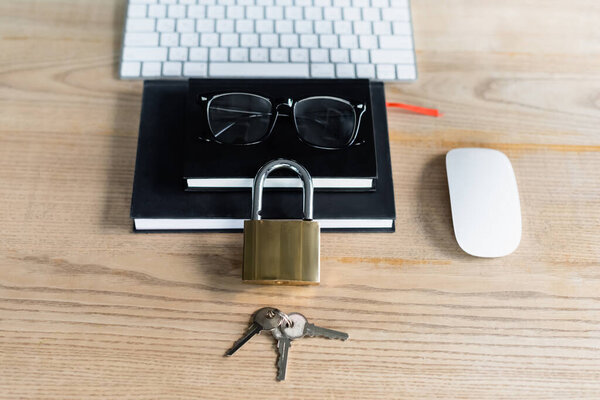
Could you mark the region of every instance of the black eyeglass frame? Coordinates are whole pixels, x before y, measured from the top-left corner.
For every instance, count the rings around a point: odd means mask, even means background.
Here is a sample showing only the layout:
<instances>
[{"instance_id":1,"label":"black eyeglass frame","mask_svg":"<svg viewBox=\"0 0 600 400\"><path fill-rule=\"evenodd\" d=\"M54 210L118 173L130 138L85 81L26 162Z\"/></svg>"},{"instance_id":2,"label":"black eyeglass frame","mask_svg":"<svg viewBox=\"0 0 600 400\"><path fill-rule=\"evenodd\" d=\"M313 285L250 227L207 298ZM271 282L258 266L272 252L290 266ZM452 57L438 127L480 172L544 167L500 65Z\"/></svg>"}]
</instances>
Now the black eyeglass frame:
<instances>
[{"instance_id":1,"label":"black eyeglass frame","mask_svg":"<svg viewBox=\"0 0 600 400\"><path fill-rule=\"evenodd\" d=\"M203 139L213 141L220 144L238 146L248 146L258 144L264 142L271 136L279 116L285 116L292 117L297 138L303 143L314 148L326 150L338 150L347 148L354 145L359 145L365 142L363 141L356 142L359 132L361 119L367 108L365 103L354 103L345 99L333 96L311 96L296 100L289 98L285 101L273 101L268 97L253 93L243 92L228 92L204 96L200 95L197 97L198 103L206 103L205 114L206 112L206 120L210 133L210 138L203 137ZM219 140L211 126L209 114L210 106L212 101L218 98L227 95L247 95L254 96L267 101L271 104L271 113L267 133L258 140L246 143L229 143ZM314 100L317 99L327 99L339 101L352 107L354 118L354 125L352 134L350 138L344 145L338 147L318 146L307 141L302 137L298 128L295 111L297 104L307 100ZM291 114L284 113L279 110L283 107L287 107L291 110Z\"/></svg>"}]
</instances>

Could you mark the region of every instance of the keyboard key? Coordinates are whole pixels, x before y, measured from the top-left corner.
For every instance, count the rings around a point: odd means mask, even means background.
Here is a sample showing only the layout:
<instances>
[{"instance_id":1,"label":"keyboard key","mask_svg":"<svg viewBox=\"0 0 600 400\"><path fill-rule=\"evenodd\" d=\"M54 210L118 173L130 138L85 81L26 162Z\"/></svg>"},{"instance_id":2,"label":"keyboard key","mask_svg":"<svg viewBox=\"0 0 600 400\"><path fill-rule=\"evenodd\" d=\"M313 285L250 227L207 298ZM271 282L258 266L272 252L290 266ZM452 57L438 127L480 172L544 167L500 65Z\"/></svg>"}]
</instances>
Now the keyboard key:
<instances>
[{"instance_id":1,"label":"keyboard key","mask_svg":"<svg viewBox=\"0 0 600 400\"><path fill-rule=\"evenodd\" d=\"M352 6L357 8L361 8L370 7L369 0L352 0Z\"/></svg>"},{"instance_id":2,"label":"keyboard key","mask_svg":"<svg viewBox=\"0 0 600 400\"><path fill-rule=\"evenodd\" d=\"M315 33L322 34L329 34L333 33L332 22L330 21L315 21L314 23Z\"/></svg>"},{"instance_id":3,"label":"keyboard key","mask_svg":"<svg viewBox=\"0 0 600 400\"><path fill-rule=\"evenodd\" d=\"M260 46L263 47L278 47L278 35L274 34L261 34L260 37Z\"/></svg>"},{"instance_id":4,"label":"keyboard key","mask_svg":"<svg viewBox=\"0 0 600 400\"><path fill-rule=\"evenodd\" d=\"M335 74L334 65L332 64L323 64L315 63L311 65L311 77L316 78L334 78Z\"/></svg>"},{"instance_id":5,"label":"keyboard key","mask_svg":"<svg viewBox=\"0 0 600 400\"><path fill-rule=\"evenodd\" d=\"M315 6L324 7L328 7L332 6L332 4L331 0L314 0L314 2Z\"/></svg>"},{"instance_id":6,"label":"keyboard key","mask_svg":"<svg viewBox=\"0 0 600 400\"><path fill-rule=\"evenodd\" d=\"M160 62L144 62L142 66L142 76L145 77L158 77L161 75L161 71L162 65Z\"/></svg>"},{"instance_id":7,"label":"keyboard key","mask_svg":"<svg viewBox=\"0 0 600 400\"><path fill-rule=\"evenodd\" d=\"M355 68L353 64L337 64L336 67L336 72L337 78L354 78L356 77L355 72Z\"/></svg>"},{"instance_id":8,"label":"keyboard key","mask_svg":"<svg viewBox=\"0 0 600 400\"><path fill-rule=\"evenodd\" d=\"M363 8L362 11L362 15L363 15L362 19L366 21L380 21L381 19L381 10L377 8Z\"/></svg>"},{"instance_id":9,"label":"keyboard key","mask_svg":"<svg viewBox=\"0 0 600 400\"><path fill-rule=\"evenodd\" d=\"M310 58L311 62L317 62L315 63L324 62L329 62L329 57L328 50L324 49L311 49L310 52Z\"/></svg>"},{"instance_id":10,"label":"keyboard key","mask_svg":"<svg viewBox=\"0 0 600 400\"><path fill-rule=\"evenodd\" d=\"M248 49L244 48L231 48L230 51L230 60L234 62L247 62L248 60Z\"/></svg>"},{"instance_id":11,"label":"keyboard key","mask_svg":"<svg viewBox=\"0 0 600 400\"><path fill-rule=\"evenodd\" d=\"M176 28L177 32L194 32L195 28L195 20L191 19L178 19L177 21Z\"/></svg>"},{"instance_id":12,"label":"keyboard key","mask_svg":"<svg viewBox=\"0 0 600 400\"><path fill-rule=\"evenodd\" d=\"M270 52L270 60L273 62L289 62L288 51L289 50L285 49L275 48L277 49L271 49Z\"/></svg>"},{"instance_id":13,"label":"keyboard key","mask_svg":"<svg viewBox=\"0 0 600 400\"><path fill-rule=\"evenodd\" d=\"M137 77L140 75L141 63L139 62L122 62L121 67L121 77Z\"/></svg>"},{"instance_id":14,"label":"keyboard key","mask_svg":"<svg viewBox=\"0 0 600 400\"><path fill-rule=\"evenodd\" d=\"M156 20L152 18L127 18L126 31L129 32L154 32L156 24Z\"/></svg>"},{"instance_id":15,"label":"keyboard key","mask_svg":"<svg viewBox=\"0 0 600 400\"><path fill-rule=\"evenodd\" d=\"M208 68L206 63L190 62L186 62L184 65L184 70L183 74L188 77L206 77Z\"/></svg>"},{"instance_id":16,"label":"keyboard key","mask_svg":"<svg viewBox=\"0 0 600 400\"><path fill-rule=\"evenodd\" d=\"M337 63L349 63L349 52L348 50L340 49L332 49L330 52L330 58L332 62Z\"/></svg>"},{"instance_id":17,"label":"keyboard key","mask_svg":"<svg viewBox=\"0 0 600 400\"><path fill-rule=\"evenodd\" d=\"M224 19L222 20L217 20L216 23L216 30L217 32L226 33L234 32L234 21L232 20Z\"/></svg>"},{"instance_id":18,"label":"keyboard key","mask_svg":"<svg viewBox=\"0 0 600 400\"><path fill-rule=\"evenodd\" d=\"M131 47L129 46L124 49L123 54L123 61L165 61L167 58L167 48L154 47Z\"/></svg>"},{"instance_id":19,"label":"keyboard key","mask_svg":"<svg viewBox=\"0 0 600 400\"><path fill-rule=\"evenodd\" d=\"M293 0L275 0L275 4L281 6L292 6L293 2Z\"/></svg>"},{"instance_id":20,"label":"keyboard key","mask_svg":"<svg viewBox=\"0 0 600 400\"><path fill-rule=\"evenodd\" d=\"M291 49L290 52L290 58L292 62L308 62L309 60L309 53L308 49L299 49L295 48L297 49Z\"/></svg>"},{"instance_id":21,"label":"keyboard key","mask_svg":"<svg viewBox=\"0 0 600 400\"><path fill-rule=\"evenodd\" d=\"M169 18L176 18L174 19L180 18L184 18L185 16L186 10L185 6L181 5L169 5L168 8L167 14Z\"/></svg>"},{"instance_id":22,"label":"keyboard key","mask_svg":"<svg viewBox=\"0 0 600 400\"><path fill-rule=\"evenodd\" d=\"M353 25L354 27L354 33L357 34L363 35L368 35L372 34L372 30L371 28L372 24L370 22L360 21L354 21Z\"/></svg>"},{"instance_id":23,"label":"keyboard key","mask_svg":"<svg viewBox=\"0 0 600 400\"><path fill-rule=\"evenodd\" d=\"M379 37L379 43L381 49L404 49L408 50L412 49L413 44L411 36L392 36L384 35Z\"/></svg>"},{"instance_id":24,"label":"keyboard key","mask_svg":"<svg viewBox=\"0 0 600 400\"><path fill-rule=\"evenodd\" d=\"M280 43L281 47L288 47L286 48L294 47L298 47L299 44L298 35L294 34L283 34L281 35L280 36Z\"/></svg>"},{"instance_id":25,"label":"keyboard key","mask_svg":"<svg viewBox=\"0 0 600 400\"><path fill-rule=\"evenodd\" d=\"M386 9L382 16L383 20L391 21L408 22L410 19L409 9L405 8L390 8Z\"/></svg>"},{"instance_id":26,"label":"keyboard key","mask_svg":"<svg viewBox=\"0 0 600 400\"><path fill-rule=\"evenodd\" d=\"M294 27L295 32L299 34L306 33L313 33L313 22L311 21L297 20L298 21L294 21Z\"/></svg>"},{"instance_id":27,"label":"keyboard key","mask_svg":"<svg viewBox=\"0 0 600 400\"><path fill-rule=\"evenodd\" d=\"M408 8L408 0L390 0L390 3L391 7L404 8Z\"/></svg>"},{"instance_id":28,"label":"keyboard key","mask_svg":"<svg viewBox=\"0 0 600 400\"><path fill-rule=\"evenodd\" d=\"M279 20L283 18L283 7L279 6L269 6L271 7L266 7L265 12L266 10L266 18L268 19L275 20Z\"/></svg>"},{"instance_id":29,"label":"keyboard key","mask_svg":"<svg viewBox=\"0 0 600 400\"><path fill-rule=\"evenodd\" d=\"M162 18L166 17L166 6L164 5L153 4L148 6L148 15L149 17L158 18ZM159 74L157 75L160 75L160 71ZM155 76L154 74L151 75Z\"/></svg>"},{"instance_id":30,"label":"keyboard key","mask_svg":"<svg viewBox=\"0 0 600 400\"><path fill-rule=\"evenodd\" d=\"M374 49L378 48L378 43L377 36L371 35L362 35L360 36L359 37L359 47L362 49Z\"/></svg>"},{"instance_id":31,"label":"keyboard key","mask_svg":"<svg viewBox=\"0 0 600 400\"><path fill-rule=\"evenodd\" d=\"M196 32L205 33L214 33L215 29L215 20L211 19L198 19L196 22Z\"/></svg>"},{"instance_id":32,"label":"keyboard key","mask_svg":"<svg viewBox=\"0 0 600 400\"><path fill-rule=\"evenodd\" d=\"M338 7L327 7L323 10L324 14L324 19L328 20L337 21L341 21L342 19L342 9Z\"/></svg>"},{"instance_id":33,"label":"keyboard key","mask_svg":"<svg viewBox=\"0 0 600 400\"><path fill-rule=\"evenodd\" d=\"M264 7L258 6L250 6L246 7L246 18L251 19L263 19L264 17Z\"/></svg>"},{"instance_id":34,"label":"keyboard key","mask_svg":"<svg viewBox=\"0 0 600 400\"><path fill-rule=\"evenodd\" d=\"M337 35L321 35L320 38L320 47L325 48L337 48L339 47L338 43L338 39Z\"/></svg>"},{"instance_id":35,"label":"keyboard key","mask_svg":"<svg viewBox=\"0 0 600 400\"><path fill-rule=\"evenodd\" d=\"M376 69L377 71L377 78L381 80L394 80L396 77L396 73L395 69L393 65L377 65Z\"/></svg>"},{"instance_id":36,"label":"keyboard key","mask_svg":"<svg viewBox=\"0 0 600 400\"><path fill-rule=\"evenodd\" d=\"M196 19L200 18L204 18L206 14L205 13L205 6L201 5L190 5L189 7L188 5L187 16L188 18L192 18Z\"/></svg>"},{"instance_id":37,"label":"keyboard key","mask_svg":"<svg viewBox=\"0 0 600 400\"><path fill-rule=\"evenodd\" d=\"M208 59L208 49L203 47L197 47L195 48L191 48L189 52L189 59L192 61L207 61Z\"/></svg>"},{"instance_id":38,"label":"keyboard key","mask_svg":"<svg viewBox=\"0 0 600 400\"><path fill-rule=\"evenodd\" d=\"M402 80L412 80L416 79L416 70L414 65L397 65L396 68L397 75L397 79Z\"/></svg>"},{"instance_id":39,"label":"keyboard key","mask_svg":"<svg viewBox=\"0 0 600 400\"><path fill-rule=\"evenodd\" d=\"M180 39L181 46L190 47L197 47L198 45L198 34L196 33L183 33L185 34L181 34Z\"/></svg>"},{"instance_id":40,"label":"keyboard key","mask_svg":"<svg viewBox=\"0 0 600 400\"><path fill-rule=\"evenodd\" d=\"M292 33L293 31L293 21L287 20L281 20L275 22L275 31L280 34L288 33Z\"/></svg>"},{"instance_id":41,"label":"keyboard key","mask_svg":"<svg viewBox=\"0 0 600 400\"><path fill-rule=\"evenodd\" d=\"M348 21L336 21L332 24L334 25L334 33L342 35L343 34L351 34L353 33L352 28L352 23Z\"/></svg>"},{"instance_id":42,"label":"keyboard key","mask_svg":"<svg viewBox=\"0 0 600 400\"><path fill-rule=\"evenodd\" d=\"M179 45L179 34L175 33L164 33L160 34L160 45L164 47L175 47Z\"/></svg>"},{"instance_id":43,"label":"keyboard key","mask_svg":"<svg viewBox=\"0 0 600 400\"><path fill-rule=\"evenodd\" d=\"M238 47L239 45L239 35L235 33L230 33L228 34L222 34L221 37L221 46L224 47Z\"/></svg>"},{"instance_id":44,"label":"keyboard key","mask_svg":"<svg viewBox=\"0 0 600 400\"><path fill-rule=\"evenodd\" d=\"M375 69L373 65L371 64L358 64L357 66L356 64L356 69L357 77L362 78L368 78L372 79L375 78Z\"/></svg>"},{"instance_id":45,"label":"keyboard key","mask_svg":"<svg viewBox=\"0 0 600 400\"><path fill-rule=\"evenodd\" d=\"M241 46L244 47L249 48L254 47L258 47L259 43L259 38L257 34L251 33L247 33L249 34L242 34L240 37Z\"/></svg>"},{"instance_id":46,"label":"keyboard key","mask_svg":"<svg viewBox=\"0 0 600 400\"><path fill-rule=\"evenodd\" d=\"M392 22L392 30L395 35L411 35L411 27L409 23L405 22Z\"/></svg>"},{"instance_id":47,"label":"keyboard key","mask_svg":"<svg viewBox=\"0 0 600 400\"><path fill-rule=\"evenodd\" d=\"M268 61L268 49L262 48L254 48L250 49L250 60L253 62L264 62Z\"/></svg>"},{"instance_id":48,"label":"keyboard key","mask_svg":"<svg viewBox=\"0 0 600 400\"><path fill-rule=\"evenodd\" d=\"M186 61L187 59L188 53L188 49L184 47L177 47L173 48L169 48L169 60L174 61Z\"/></svg>"},{"instance_id":49,"label":"keyboard key","mask_svg":"<svg viewBox=\"0 0 600 400\"><path fill-rule=\"evenodd\" d=\"M244 18L244 7L242 6L228 6L226 10L226 14L228 19L240 19Z\"/></svg>"},{"instance_id":50,"label":"keyboard key","mask_svg":"<svg viewBox=\"0 0 600 400\"><path fill-rule=\"evenodd\" d=\"M342 48L349 49L358 48L358 40L357 36L353 35L340 35L339 39L340 41L340 47Z\"/></svg>"},{"instance_id":51,"label":"keyboard key","mask_svg":"<svg viewBox=\"0 0 600 400\"><path fill-rule=\"evenodd\" d=\"M182 68L182 64L179 62L166 62L164 63L163 64L163 75L166 76L180 76L181 74Z\"/></svg>"},{"instance_id":52,"label":"keyboard key","mask_svg":"<svg viewBox=\"0 0 600 400\"><path fill-rule=\"evenodd\" d=\"M219 19L221 19L225 17L225 10L224 6L218 5L214 5L212 6L207 6L207 9L206 14L208 18Z\"/></svg>"},{"instance_id":53,"label":"keyboard key","mask_svg":"<svg viewBox=\"0 0 600 400\"><path fill-rule=\"evenodd\" d=\"M361 20L361 10L360 8L350 7L344 7L343 10L343 14L344 20L353 21L357 21Z\"/></svg>"},{"instance_id":54,"label":"keyboard key","mask_svg":"<svg viewBox=\"0 0 600 400\"><path fill-rule=\"evenodd\" d=\"M298 63L211 63L209 66L209 76L214 77L288 77L309 78L309 68L308 64Z\"/></svg>"},{"instance_id":55,"label":"keyboard key","mask_svg":"<svg viewBox=\"0 0 600 400\"><path fill-rule=\"evenodd\" d=\"M175 29L175 20L173 19L158 19L156 23L156 30L159 32L173 32Z\"/></svg>"},{"instance_id":56,"label":"keyboard key","mask_svg":"<svg viewBox=\"0 0 600 400\"><path fill-rule=\"evenodd\" d=\"M371 0L371 3L372 7L381 8L386 8L390 7L389 2L388 0Z\"/></svg>"},{"instance_id":57,"label":"keyboard key","mask_svg":"<svg viewBox=\"0 0 600 400\"><path fill-rule=\"evenodd\" d=\"M351 4L350 0L333 0L333 6L338 7L350 7L351 5Z\"/></svg>"},{"instance_id":58,"label":"keyboard key","mask_svg":"<svg viewBox=\"0 0 600 400\"><path fill-rule=\"evenodd\" d=\"M255 23L257 33L273 33L274 31L274 25L272 20L257 20Z\"/></svg>"},{"instance_id":59,"label":"keyboard key","mask_svg":"<svg viewBox=\"0 0 600 400\"><path fill-rule=\"evenodd\" d=\"M127 46L157 46L159 43L159 37L158 33L132 33L128 32L125 34L124 43Z\"/></svg>"},{"instance_id":60,"label":"keyboard key","mask_svg":"<svg viewBox=\"0 0 600 400\"><path fill-rule=\"evenodd\" d=\"M305 19L310 20L322 20L323 18L323 11L321 7L304 7L304 15ZM333 18L329 18L327 19L331 19Z\"/></svg>"},{"instance_id":61,"label":"keyboard key","mask_svg":"<svg viewBox=\"0 0 600 400\"><path fill-rule=\"evenodd\" d=\"M373 22L373 33L377 35L390 35L391 33L391 26L390 22L386 21L375 21L377 22Z\"/></svg>"},{"instance_id":62,"label":"keyboard key","mask_svg":"<svg viewBox=\"0 0 600 400\"><path fill-rule=\"evenodd\" d=\"M318 36L316 35L306 35L302 34L304 35L300 35L300 46L303 48L317 48L318 46Z\"/></svg>"},{"instance_id":63,"label":"keyboard key","mask_svg":"<svg viewBox=\"0 0 600 400\"><path fill-rule=\"evenodd\" d=\"M142 18L146 17L146 5L140 4L129 4L127 16L130 18L137 18L141 17Z\"/></svg>"},{"instance_id":64,"label":"keyboard key","mask_svg":"<svg viewBox=\"0 0 600 400\"><path fill-rule=\"evenodd\" d=\"M350 51L350 58L352 63L368 63L369 61L369 54L367 50L357 49L353 49L351 50Z\"/></svg>"},{"instance_id":65,"label":"keyboard key","mask_svg":"<svg viewBox=\"0 0 600 400\"><path fill-rule=\"evenodd\" d=\"M220 61L227 61L228 59L228 49L222 48L211 48L209 54L209 58L211 62L215 61L219 62Z\"/></svg>"},{"instance_id":66,"label":"keyboard key","mask_svg":"<svg viewBox=\"0 0 600 400\"><path fill-rule=\"evenodd\" d=\"M219 44L219 35L215 33L203 33L201 34L200 35L200 40L201 46L206 47L217 47Z\"/></svg>"},{"instance_id":67,"label":"keyboard key","mask_svg":"<svg viewBox=\"0 0 600 400\"><path fill-rule=\"evenodd\" d=\"M292 6L290 7L285 7L284 10L284 14L286 19L289 20L298 20L303 19L303 14L302 7L296 7Z\"/></svg>"},{"instance_id":68,"label":"keyboard key","mask_svg":"<svg viewBox=\"0 0 600 400\"><path fill-rule=\"evenodd\" d=\"M239 33L253 33L254 31L254 21L252 20L237 20L235 23L235 31Z\"/></svg>"},{"instance_id":69,"label":"keyboard key","mask_svg":"<svg viewBox=\"0 0 600 400\"><path fill-rule=\"evenodd\" d=\"M370 51L371 58L371 62L375 64L384 64L388 63L393 64L410 64L414 63L414 59L413 52L408 50L383 50L375 49Z\"/></svg>"}]
</instances>

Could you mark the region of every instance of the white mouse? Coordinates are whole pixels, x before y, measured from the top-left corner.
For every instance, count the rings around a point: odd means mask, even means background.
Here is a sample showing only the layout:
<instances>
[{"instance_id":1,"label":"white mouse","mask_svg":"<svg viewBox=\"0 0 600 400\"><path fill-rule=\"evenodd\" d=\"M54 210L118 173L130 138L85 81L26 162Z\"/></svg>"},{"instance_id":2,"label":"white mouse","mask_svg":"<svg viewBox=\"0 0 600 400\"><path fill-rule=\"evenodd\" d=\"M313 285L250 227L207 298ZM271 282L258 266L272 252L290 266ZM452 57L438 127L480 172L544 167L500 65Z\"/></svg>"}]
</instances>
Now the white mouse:
<instances>
[{"instance_id":1,"label":"white mouse","mask_svg":"<svg viewBox=\"0 0 600 400\"><path fill-rule=\"evenodd\" d=\"M449 151L446 156L446 165L454 231L459 246L468 254L480 257L501 257L512 253L520 243L522 227L520 204L516 178L510 161L505 154L497 150L481 148L460 148Z\"/></svg>"}]
</instances>

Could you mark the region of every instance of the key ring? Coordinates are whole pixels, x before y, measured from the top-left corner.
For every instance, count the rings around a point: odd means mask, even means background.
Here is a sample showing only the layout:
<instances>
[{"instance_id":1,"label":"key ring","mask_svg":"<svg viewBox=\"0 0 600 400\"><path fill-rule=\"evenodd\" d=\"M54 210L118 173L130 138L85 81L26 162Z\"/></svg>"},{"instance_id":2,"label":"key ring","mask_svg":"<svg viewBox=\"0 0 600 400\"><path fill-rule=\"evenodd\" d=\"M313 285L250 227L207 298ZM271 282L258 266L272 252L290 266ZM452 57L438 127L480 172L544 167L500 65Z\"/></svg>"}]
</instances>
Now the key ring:
<instances>
[{"instance_id":1,"label":"key ring","mask_svg":"<svg viewBox=\"0 0 600 400\"><path fill-rule=\"evenodd\" d=\"M284 321L286 325L286 327L290 327L293 325L293 321L288 317L288 315L279 310L274 308L273 310L270 310L268 314L269 318L273 318L275 315L279 315L281 317L281 321L279 325L281 326L281 325Z\"/></svg>"}]
</instances>

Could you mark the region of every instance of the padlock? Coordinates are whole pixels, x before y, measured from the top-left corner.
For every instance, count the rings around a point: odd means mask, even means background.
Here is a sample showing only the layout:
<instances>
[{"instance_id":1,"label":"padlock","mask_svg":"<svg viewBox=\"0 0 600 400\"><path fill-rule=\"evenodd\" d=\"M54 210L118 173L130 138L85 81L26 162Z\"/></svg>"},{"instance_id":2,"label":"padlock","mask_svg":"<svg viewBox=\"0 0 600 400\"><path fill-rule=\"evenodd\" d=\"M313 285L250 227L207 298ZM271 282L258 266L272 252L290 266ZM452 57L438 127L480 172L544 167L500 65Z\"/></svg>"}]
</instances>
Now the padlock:
<instances>
[{"instance_id":1,"label":"padlock","mask_svg":"<svg viewBox=\"0 0 600 400\"><path fill-rule=\"evenodd\" d=\"M294 161L283 159L278 159L269 162L262 166L255 177L252 192L252 209L251 220L244 221L244 244L242 277L244 282L263 284L318 285L320 278L320 228L318 222L313 220L313 186L312 179L308 171L301 165ZM264 185L267 176L273 171L282 168L288 168L297 173L303 182L303 220L261 220L262 201Z\"/></svg>"}]
</instances>

